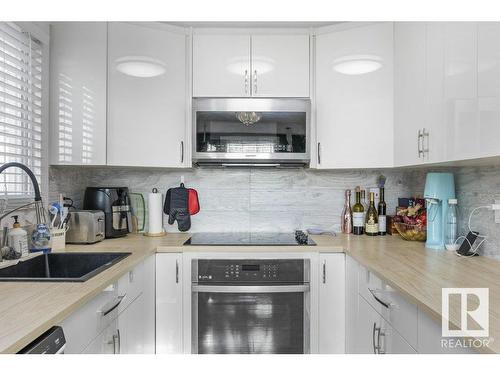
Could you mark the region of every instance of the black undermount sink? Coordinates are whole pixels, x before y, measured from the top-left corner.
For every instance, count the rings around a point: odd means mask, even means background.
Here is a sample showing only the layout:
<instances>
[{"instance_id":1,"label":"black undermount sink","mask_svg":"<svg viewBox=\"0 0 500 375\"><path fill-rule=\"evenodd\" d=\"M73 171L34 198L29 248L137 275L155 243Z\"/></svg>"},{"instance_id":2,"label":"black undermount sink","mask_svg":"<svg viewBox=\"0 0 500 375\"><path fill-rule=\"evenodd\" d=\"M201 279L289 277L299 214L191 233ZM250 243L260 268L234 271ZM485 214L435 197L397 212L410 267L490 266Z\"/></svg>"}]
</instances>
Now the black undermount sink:
<instances>
[{"instance_id":1,"label":"black undermount sink","mask_svg":"<svg viewBox=\"0 0 500 375\"><path fill-rule=\"evenodd\" d=\"M0 268L0 281L38 281L61 282L83 282L89 279L124 259L132 253L114 252L107 252L105 253L55 253L43 254L4 268Z\"/></svg>"}]
</instances>

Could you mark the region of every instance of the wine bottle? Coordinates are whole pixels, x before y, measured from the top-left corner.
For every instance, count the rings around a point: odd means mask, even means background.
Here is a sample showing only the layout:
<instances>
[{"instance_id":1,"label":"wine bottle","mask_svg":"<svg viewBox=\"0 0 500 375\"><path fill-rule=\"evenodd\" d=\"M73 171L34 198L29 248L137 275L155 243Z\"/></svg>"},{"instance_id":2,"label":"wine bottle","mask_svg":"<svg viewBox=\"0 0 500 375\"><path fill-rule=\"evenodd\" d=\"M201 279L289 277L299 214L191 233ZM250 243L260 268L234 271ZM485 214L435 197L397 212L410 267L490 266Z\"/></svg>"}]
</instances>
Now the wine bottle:
<instances>
[{"instance_id":1,"label":"wine bottle","mask_svg":"<svg viewBox=\"0 0 500 375\"><path fill-rule=\"evenodd\" d=\"M369 205L367 204L366 199L366 191L365 189L361 189L361 204L362 204L364 209L363 218L363 224L366 220L366 214L368 210Z\"/></svg>"},{"instance_id":2,"label":"wine bottle","mask_svg":"<svg viewBox=\"0 0 500 375\"><path fill-rule=\"evenodd\" d=\"M378 234L381 235L386 235L387 231L386 226L386 206L384 194L384 187L380 187L380 200L378 206Z\"/></svg>"},{"instance_id":3,"label":"wine bottle","mask_svg":"<svg viewBox=\"0 0 500 375\"><path fill-rule=\"evenodd\" d=\"M351 189L350 191L349 189L345 191L345 202L344 207L342 211L341 222L341 229L342 233L347 234L348 234L352 233L353 223L351 204L350 199L351 201Z\"/></svg>"},{"instance_id":4,"label":"wine bottle","mask_svg":"<svg viewBox=\"0 0 500 375\"><path fill-rule=\"evenodd\" d=\"M361 203L361 191L359 187L357 187L356 190L356 202L352 209L353 213L353 234L358 235L362 235L364 232L364 208L362 204Z\"/></svg>"},{"instance_id":5,"label":"wine bottle","mask_svg":"<svg viewBox=\"0 0 500 375\"><path fill-rule=\"evenodd\" d=\"M372 191L370 194L370 203L366 215L365 228L365 232L367 235L374 236L378 235L378 216L377 211L374 203L375 195Z\"/></svg>"}]
</instances>

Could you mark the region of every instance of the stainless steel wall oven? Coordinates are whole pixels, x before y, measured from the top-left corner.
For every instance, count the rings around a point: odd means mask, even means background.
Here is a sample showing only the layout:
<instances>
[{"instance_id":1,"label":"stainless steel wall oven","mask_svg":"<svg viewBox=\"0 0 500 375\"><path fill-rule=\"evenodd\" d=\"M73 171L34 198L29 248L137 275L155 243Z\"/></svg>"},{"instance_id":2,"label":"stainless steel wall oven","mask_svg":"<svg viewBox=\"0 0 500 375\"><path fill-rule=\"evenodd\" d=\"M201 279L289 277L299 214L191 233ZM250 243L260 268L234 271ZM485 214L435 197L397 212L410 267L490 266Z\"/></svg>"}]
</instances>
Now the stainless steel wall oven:
<instances>
[{"instance_id":1,"label":"stainless steel wall oven","mask_svg":"<svg viewBox=\"0 0 500 375\"><path fill-rule=\"evenodd\" d=\"M192 259L192 353L221 354L229 353L240 354L254 353L269 354L301 354L310 352L310 261L306 259L268 259L252 260L230 259Z\"/></svg>"}]
</instances>

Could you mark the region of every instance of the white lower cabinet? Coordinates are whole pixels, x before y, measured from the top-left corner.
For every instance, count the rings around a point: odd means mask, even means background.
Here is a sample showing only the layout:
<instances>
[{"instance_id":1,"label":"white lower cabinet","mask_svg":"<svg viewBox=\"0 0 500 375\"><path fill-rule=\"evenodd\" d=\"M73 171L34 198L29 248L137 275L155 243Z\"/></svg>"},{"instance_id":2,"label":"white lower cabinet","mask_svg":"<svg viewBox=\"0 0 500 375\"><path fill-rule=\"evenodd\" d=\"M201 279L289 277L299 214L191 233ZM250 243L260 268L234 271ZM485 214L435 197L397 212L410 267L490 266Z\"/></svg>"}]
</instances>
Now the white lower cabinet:
<instances>
[{"instance_id":1,"label":"white lower cabinet","mask_svg":"<svg viewBox=\"0 0 500 375\"><path fill-rule=\"evenodd\" d=\"M416 353L415 349L403 339L401 335L377 313L363 297L358 296L359 305L358 308L358 321L356 337L355 352L361 354L409 354Z\"/></svg>"},{"instance_id":2,"label":"white lower cabinet","mask_svg":"<svg viewBox=\"0 0 500 375\"><path fill-rule=\"evenodd\" d=\"M475 353L470 349L465 349L459 345L455 348L444 347L442 343L441 328L441 322L436 320L400 294L383 280L349 256L346 257L346 353L406 354L415 353L437 354L454 353Z\"/></svg>"},{"instance_id":3,"label":"white lower cabinet","mask_svg":"<svg viewBox=\"0 0 500 375\"><path fill-rule=\"evenodd\" d=\"M161 354L176 354L183 353L183 330L182 301L182 253L164 253L156 255L156 353Z\"/></svg>"},{"instance_id":4,"label":"white lower cabinet","mask_svg":"<svg viewBox=\"0 0 500 375\"><path fill-rule=\"evenodd\" d=\"M110 285L97 296L61 323L67 342L65 353L72 354L82 353L93 354L131 354L154 353L155 343L155 310L154 291L155 257L151 256L121 277L116 283Z\"/></svg>"},{"instance_id":5,"label":"white lower cabinet","mask_svg":"<svg viewBox=\"0 0 500 375\"><path fill-rule=\"evenodd\" d=\"M340 354L345 353L345 310L343 307L345 304L345 255L342 253L321 253L319 257L320 274L319 287L319 353L324 354Z\"/></svg>"},{"instance_id":6,"label":"white lower cabinet","mask_svg":"<svg viewBox=\"0 0 500 375\"><path fill-rule=\"evenodd\" d=\"M111 324L107 327L83 350L82 354L118 354L120 351L120 333L117 326L117 322L116 319L111 322ZM66 350L65 353L69 353Z\"/></svg>"},{"instance_id":7,"label":"white lower cabinet","mask_svg":"<svg viewBox=\"0 0 500 375\"><path fill-rule=\"evenodd\" d=\"M119 337L119 354L140 354L144 353L145 342L144 337L144 326L145 322L143 319L143 312L144 300L142 294L128 306L125 311L120 314L118 318L117 326Z\"/></svg>"}]
</instances>

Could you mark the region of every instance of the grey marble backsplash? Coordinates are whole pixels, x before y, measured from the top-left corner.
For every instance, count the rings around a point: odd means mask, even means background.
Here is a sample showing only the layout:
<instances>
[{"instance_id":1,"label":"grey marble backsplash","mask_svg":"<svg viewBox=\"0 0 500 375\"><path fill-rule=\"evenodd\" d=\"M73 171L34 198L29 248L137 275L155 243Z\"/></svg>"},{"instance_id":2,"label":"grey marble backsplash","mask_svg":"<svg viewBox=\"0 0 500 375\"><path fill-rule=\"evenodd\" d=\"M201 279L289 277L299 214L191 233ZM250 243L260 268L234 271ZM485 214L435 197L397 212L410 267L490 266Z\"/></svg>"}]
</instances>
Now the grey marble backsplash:
<instances>
[{"instance_id":1,"label":"grey marble backsplash","mask_svg":"<svg viewBox=\"0 0 500 375\"><path fill-rule=\"evenodd\" d=\"M200 213L192 217L191 232L216 231L289 231L314 227L338 231L340 223L340 215L344 201L344 190L359 185L366 187L375 187L378 175L383 174L387 177L386 188L386 198L389 212L394 211L398 196L411 194L412 189L409 183L412 172L401 170L382 170L322 171L307 169L233 169L201 168L181 170L171 170L132 168L92 167L50 167L50 197L55 200L60 192L72 197L78 207L82 203L84 188L88 186L128 186L132 192L144 193L145 199L152 188L157 187L164 194L169 187L177 187L183 175L187 187L198 189L201 209ZM168 225L165 218L165 227L167 231L175 232L177 227Z\"/></svg>"},{"instance_id":2,"label":"grey marble backsplash","mask_svg":"<svg viewBox=\"0 0 500 375\"><path fill-rule=\"evenodd\" d=\"M171 170L135 168L91 167L50 167L50 198L55 200L60 192L73 197L77 206L81 205L85 186L114 185L128 186L131 191L146 194L155 186L165 193L167 188L177 186L184 175L186 186L198 189L201 208L200 213L192 217L192 232L215 231L291 231L298 228L319 227L328 230L339 230L341 212L344 200L344 190L359 185L366 187L375 187L377 178L381 173L387 177L386 198L389 213L393 213L399 196L423 195L426 173L430 171L452 171L455 175L457 197L459 201L459 222L461 233L466 233L469 214L474 207L493 203L495 199L500 199L500 166L482 167L432 168L376 170L326 171L307 169L205 169ZM483 255L500 259L500 224L494 224L494 212L480 209L472 220L474 229L489 236L481 251ZM170 232L177 231L175 226L168 225L165 218L165 229Z\"/></svg>"},{"instance_id":3,"label":"grey marble backsplash","mask_svg":"<svg viewBox=\"0 0 500 375\"><path fill-rule=\"evenodd\" d=\"M468 221L470 213L475 207L487 205L494 203L495 199L500 199L500 166L484 166L480 167L476 167L434 168L414 170L411 181L411 185L413 185L415 193L423 195L426 173L432 171L441 172L446 171L454 173L455 179L456 193L458 201L459 225L459 233L465 235L468 231ZM480 209L475 212L470 224L473 230L477 230L481 234L488 236L487 240L483 244L481 248L480 254L494 258L500 259L500 224L494 223L494 212L487 209Z\"/></svg>"}]
</instances>

